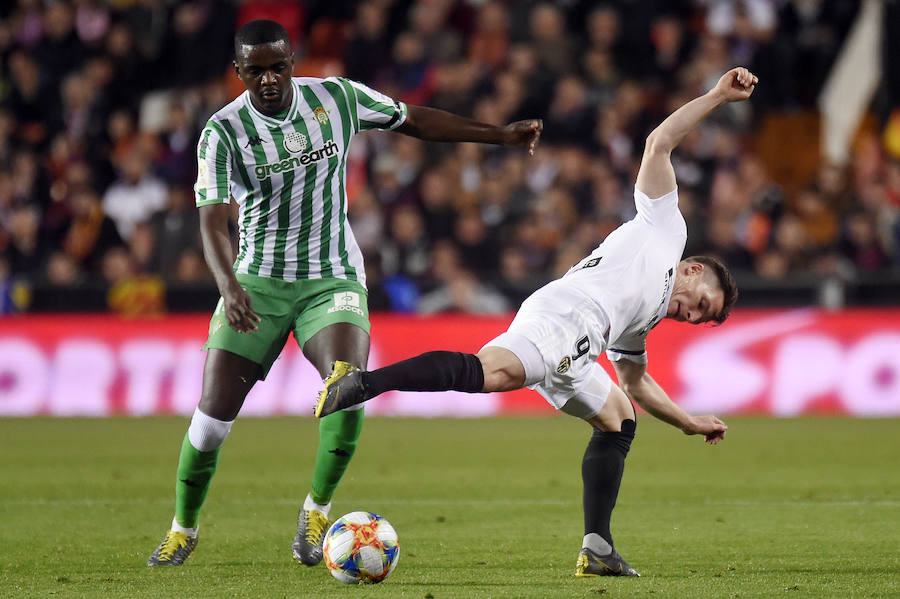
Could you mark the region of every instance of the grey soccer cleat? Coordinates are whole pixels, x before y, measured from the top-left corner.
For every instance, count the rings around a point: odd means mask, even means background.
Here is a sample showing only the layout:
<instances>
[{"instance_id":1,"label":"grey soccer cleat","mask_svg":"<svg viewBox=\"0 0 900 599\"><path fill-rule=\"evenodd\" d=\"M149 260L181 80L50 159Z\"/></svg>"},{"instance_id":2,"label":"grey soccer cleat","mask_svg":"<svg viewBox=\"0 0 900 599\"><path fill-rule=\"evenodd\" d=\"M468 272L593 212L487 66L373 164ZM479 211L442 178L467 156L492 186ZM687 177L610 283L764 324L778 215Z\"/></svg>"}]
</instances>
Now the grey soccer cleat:
<instances>
[{"instance_id":1,"label":"grey soccer cleat","mask_svg":"<svg viewBox=\"0 0 900 599\"><path fill-rule=\"evenodd\" d=\"M613 549L610 554L602 556L587 548L582 548L579 554L575 570L575 577L612 576L629 576L638 577L641 575L635 570Z\"/></svg>"},{"instance_id":2,"label":"grey soccer cleat","mask_svg":"<svg viewBox=\"0 0 900 599\"><path fill-rule=\"evenodd\" d=\"M351 364L341 361L334 361L332 372L325 381L325 388L319 393L314 413L316 417L321 418L343 409L361 403L367 399L365 389L362 383L360 370Z\"/></svg>"},{"instance_id":3,"label":"grey soccer cleat","mask_svg":"<svg viewBox=\"0 0 900 599\"><path fill-rule=\"evenodd\" d=\"M156 549L147 561L147 566L181 566L196 546L198 539L196 535L190 536L185 533L170 530L163 541Z\"/></svg>"},{"instance_id":4,"label":"grey soccer cleat","mask_svg":"<svg viewBox=\"0 0 900 599\"><path fill-rule=\"evenodd\" d=\"M316 566L323 558L323 544L324 536L331 523L321 511L301 509L298 516L298 524L297 533L293 540L292 547L293 558L298 561L308 566Z\"/></svg>"}]
</instances>

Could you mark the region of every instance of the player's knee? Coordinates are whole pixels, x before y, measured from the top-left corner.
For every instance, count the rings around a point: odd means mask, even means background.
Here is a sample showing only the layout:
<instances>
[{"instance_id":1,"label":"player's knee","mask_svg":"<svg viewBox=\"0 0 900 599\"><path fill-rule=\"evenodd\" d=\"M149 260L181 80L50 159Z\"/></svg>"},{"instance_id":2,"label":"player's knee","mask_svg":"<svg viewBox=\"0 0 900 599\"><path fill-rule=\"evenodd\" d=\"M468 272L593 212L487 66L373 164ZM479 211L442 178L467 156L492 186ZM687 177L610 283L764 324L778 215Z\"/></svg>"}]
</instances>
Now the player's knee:
<instances>
[{"instance_id":1,"label":"player's knee","mask_svg":"<svg viewBox=\"0 0 900 599\"><path fill-rule=\"evenodd\" d=\"M188 437L192 446L199 451L204 452L212 451L220 448L224 443L231 429L233 421L226 421L218 420L207 415L197 408L194 413L188 431Z\"/></svg>"},{"instance_id":2,"label":"player's knee","mask_svg":"<svg viewBox=\"0 0 900 599\"><path fill-rule=\"evenodd\" d=\"M634 439L636 430L636 424L635 420L628 418L620 422L617 430L604 430L595 427L590 444L596 447L602 447L604 446L614 448L620 452L624 458L629 453L631 445Z\"/></svg>"}]
</instances>

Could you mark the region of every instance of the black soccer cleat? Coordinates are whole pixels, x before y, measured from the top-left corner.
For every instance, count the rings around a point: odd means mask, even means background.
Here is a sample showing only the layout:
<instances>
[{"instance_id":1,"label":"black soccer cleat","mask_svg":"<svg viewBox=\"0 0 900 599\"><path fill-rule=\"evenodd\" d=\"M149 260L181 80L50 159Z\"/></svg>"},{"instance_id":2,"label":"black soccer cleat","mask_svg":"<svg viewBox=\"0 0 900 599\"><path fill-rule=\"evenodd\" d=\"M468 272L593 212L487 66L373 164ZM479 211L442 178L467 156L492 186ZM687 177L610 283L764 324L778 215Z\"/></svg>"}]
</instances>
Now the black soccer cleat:
<instances>
[{"instance_id":1,"label":"black soccer cleat","mask_svg":"<svg viewBox=\"0 0 900 599\"><path fill-rule=\"evenodd\" d=\"M627 576L638 577L641 575L635 570L613 549L610 554L602 556L587 548L582 548L579 554L575 570L575 577L614 576Z\"/></svg>"},{"instance_id":2,"label":"black soccer cleat","mask_svg":"<svg viewBox=\"0 0 900 599\"><path fill-rule=\"evenodd\" d=\"M363 402L368 399L361 378L361 372L357 367L342 361L335 361L330 375L325 381L325 388L319 393L314 413L316 417L321 418L341 410Z\"/></svg>"}]
</instances>

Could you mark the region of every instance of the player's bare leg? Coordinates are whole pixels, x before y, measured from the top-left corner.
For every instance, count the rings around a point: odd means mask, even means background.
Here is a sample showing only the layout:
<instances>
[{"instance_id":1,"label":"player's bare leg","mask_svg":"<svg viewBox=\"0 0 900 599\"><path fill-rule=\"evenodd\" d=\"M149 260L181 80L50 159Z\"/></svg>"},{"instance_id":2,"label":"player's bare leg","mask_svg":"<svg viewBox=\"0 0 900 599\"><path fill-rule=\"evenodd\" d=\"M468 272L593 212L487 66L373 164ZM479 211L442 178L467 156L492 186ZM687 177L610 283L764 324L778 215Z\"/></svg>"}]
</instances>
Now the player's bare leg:
<instances>
[{"instance_id":1,"label":"player's bare leg","mask_svg":"<svg viewBox=\"0 0 900 599\"><path fill-rule=\"evenodd\" d=\"M224 350L209 349L205 363L202 396L182 445L176 477L176 502L175 517L165 538L148 559L148 566L181 565L197 545L198 517L216 469L219 451L226 438L247 394L260 375L260 365L245 358Z\"/></svg>"},{"instance_id":2,"label":"player's bare leg","mask_svg":"<svg viewBox=\"0 0 900 599\"><path fill-rule=\"evenodd\" d=\"M355 451L363 422L363 409L337 411L319 422L319 443L310 492L299 510L297 532L292 543L292 554L295 560L309 566L317 565L323 559L322 548L324 534L330 525L328 515L333 494L349 464ZM367 365L370 342L369 334L358 326L348 323L335 323L324 328L310 338L303 346L304 354L316 368L323 379L342 373L357 371Z\"/></svg>"},{"instance_id":3,"label":"player's bare leg","mask_svg":"<svg viewBox=\"0 0 900 599\"><path fill-rule=\"evenodd\" d=\"M611 392L599 414L587 420L594 431L583 458L582 467L585 534L576 565L575 577L602 576L640 576L622 557L615 549L610 531L611 514L615 505L624 468L625 459L635 434L636 418L633 406L626 396L616 385L612 385Z\"/></svg>"}]
</instances>

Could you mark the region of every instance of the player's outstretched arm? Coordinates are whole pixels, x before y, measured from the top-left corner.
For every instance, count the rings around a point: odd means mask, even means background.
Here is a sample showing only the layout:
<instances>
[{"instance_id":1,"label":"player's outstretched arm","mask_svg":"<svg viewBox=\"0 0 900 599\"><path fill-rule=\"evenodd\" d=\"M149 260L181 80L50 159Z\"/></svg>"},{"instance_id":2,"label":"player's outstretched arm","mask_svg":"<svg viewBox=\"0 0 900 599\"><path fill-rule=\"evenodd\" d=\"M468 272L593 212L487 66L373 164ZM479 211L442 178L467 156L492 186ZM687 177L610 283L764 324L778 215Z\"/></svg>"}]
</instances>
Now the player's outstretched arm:
<instances>
[{"instance_id":1,"label":"player's outstretched arm","mask_svg":"<svg viewBox=\"0 0 900 599\"><path fill-rule=\"evenodd\" d=\"M651 415L678 428L688 435L703 434L708 444L715 444L724 439L728 426L714 415L692 416L672 401L668 395L647 372L645 365L623 359L613 363L620 386L627 396L633 400Z\"/></svg>"},{"instance_id":2,"label":"player's outstretched arm","mask_svg":"<svg viewBox=\"0 0 900 599\"><path fill-rule=\"evenodd\" d=\"M529 154L533 155L538 143L542 130L542 121L537 119L518 121L499 127L436 109L421 106L409 105L407 119L396 131L414 137L430 141L453 142L472 142L528 148Z\"/></svg>"},{"instance_id":3,"label":"player's outstretched arm","mask_svg":"<svg viewBox=\"0 0 900 599\"><path fill-rule=\"evenodd\" d=\"M759 79L743 66L731 70L724 74L713 89L681 107L664 120L647 138L641 164L636 183L637 188L651 198L658 198L676 189L675 174L671 164L670 154L693 129L714 110L725 103L745 100L750 97Z\"/></svg>"}]
</instances>

